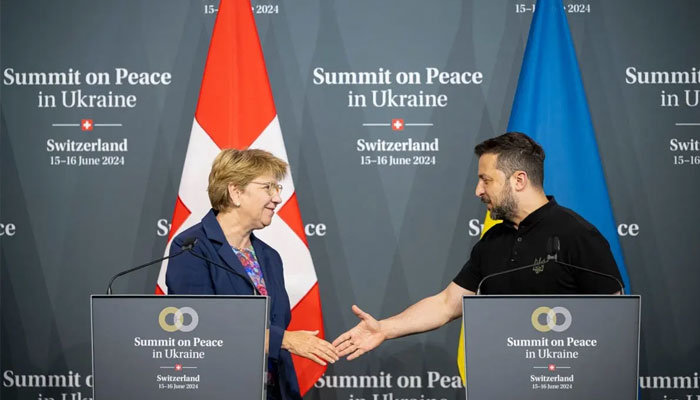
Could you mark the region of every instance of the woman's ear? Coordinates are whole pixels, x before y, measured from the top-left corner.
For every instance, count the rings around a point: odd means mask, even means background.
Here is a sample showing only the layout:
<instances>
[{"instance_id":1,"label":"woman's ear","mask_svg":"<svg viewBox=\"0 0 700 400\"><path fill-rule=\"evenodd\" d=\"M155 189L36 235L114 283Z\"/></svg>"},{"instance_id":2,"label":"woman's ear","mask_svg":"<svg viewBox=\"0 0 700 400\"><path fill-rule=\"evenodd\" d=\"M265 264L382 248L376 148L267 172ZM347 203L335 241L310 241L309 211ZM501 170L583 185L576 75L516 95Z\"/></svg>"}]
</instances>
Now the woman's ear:
<instances>
[{"instance_id":1,"label":"woman's ear","mask_svg":"<svg viewBox=\"0 0 700 400\"><path fill-rule=\"evenodd\" d=\"M232 183L228 183L228 193L231 200L232 205L235 207L240 207L241 203L241 196L242 194L238 187Z\"/></svg>"}]
</instances>

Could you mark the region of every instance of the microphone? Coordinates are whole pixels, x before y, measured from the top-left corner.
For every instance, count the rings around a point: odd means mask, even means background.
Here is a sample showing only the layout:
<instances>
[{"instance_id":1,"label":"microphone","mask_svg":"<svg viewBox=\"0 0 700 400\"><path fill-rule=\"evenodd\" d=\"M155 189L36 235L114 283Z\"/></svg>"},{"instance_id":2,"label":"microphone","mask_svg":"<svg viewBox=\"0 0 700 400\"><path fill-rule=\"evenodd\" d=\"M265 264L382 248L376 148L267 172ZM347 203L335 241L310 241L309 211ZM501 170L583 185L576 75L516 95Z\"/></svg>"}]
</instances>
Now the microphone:
<instances>
[{"instance_id":1,"label":"microphone","mask_svg":"<svg viewBox=\"0 0 700 400\"><path fill-rule=\"evenodd\" d=\"M547 262L552 261L555 263L575 269L601 276L614 280L619 285L621 294L625 295L623 283L612 275L597 271L587 268L566 263L558 260L558 253L560 250L560 239L556 236L552 236L548 238L546 246L547 256ZM542 265L542 262L537 262L535 263L510 269L488 275L480 281L477 287L476 295L481 294L481 287L485 281L491 278L534 267L538 265Z\"/></svg>"},{"instance_id":2,"label":"microphone","mask_svg":"<svg viewBox=\"0 0 700 400\"><path fill-rule=\"evenodd\" d=\"M552 260L556 262L558 261L558 253L560 249L560 242L558 236L550 236L547 241L546 247L547 255L547 261Z\"/></svg>"},{"instance_id":3,"label":"microphone","mask_svg":"<svg viewBox=\"0 0 700 400\"><path fill-rule=\"evenodd\" d=\"M193 249L197 242L197 238L193 237L189 237L184 240L183 241L181 248L181 250L187 251Z\"/></svg>"},{"instance_id":4,"label":"microphone","mask_svg":"<svg viewBox=\"0 0 700 400\"><path fill-rule=\"evenodd\" d=\"M481 279L477 287L476 295L480 295L481 291L481 287L483 283L487 280L497 276L503 275L522 270L536 266L544 264L540 261L541 262L536 262L531 264L502 271L496 273L490 274Z\"/></svg>"},{"instance_id":5,"label":"microphone","mask_svg":"<svg viewBox=\"0 0 700 400\"><path fill-rule=\"evenodd\" d=\"M624 286L621 281L614 276L613 275L597 271L584 267L570 264L558 260L558 253L560 249L560 241L558 236L548 237L547 246L548 260L551 260L556 263L564 266L583 271L611 279L615 281L619 285L620 289L620 294L625 295Z\"/></svg>"},{"instance_id":6,"label":"microphone","mask_svg":"<svg viewBox=\"0 0 700 400\"><path fill-rule=\"evenodd\" d=\"M228 266L226 266L208 258L198 254L193 251L193 248L197 241L196 237L191 239L194 239L192 245L185 250L185 243L190 239L184 240L182 248L182 252L188 251L190 255L205 261L222 269L228 272L232 273L241 277L250 282L253 288L253 295L260 295L255 285L249 276L242 274Z\"/></svg>"},{"instance_id":7,"label":"microphone","mask_svg":"<svg viewBox=\"0 0 700 400\"><path fill-rule=\"evenodd\" d=\"M183 241L180 252L170 256L166 256L158 259L121 272L113 276L109 281L106 294L108 295L112 295L112 285L115 280L119 277L162 261L171 258L176 257L182 254L187 251L191 251L191 250L196 242L196 238L188 238Z\"/></svg>"}]
</instances>

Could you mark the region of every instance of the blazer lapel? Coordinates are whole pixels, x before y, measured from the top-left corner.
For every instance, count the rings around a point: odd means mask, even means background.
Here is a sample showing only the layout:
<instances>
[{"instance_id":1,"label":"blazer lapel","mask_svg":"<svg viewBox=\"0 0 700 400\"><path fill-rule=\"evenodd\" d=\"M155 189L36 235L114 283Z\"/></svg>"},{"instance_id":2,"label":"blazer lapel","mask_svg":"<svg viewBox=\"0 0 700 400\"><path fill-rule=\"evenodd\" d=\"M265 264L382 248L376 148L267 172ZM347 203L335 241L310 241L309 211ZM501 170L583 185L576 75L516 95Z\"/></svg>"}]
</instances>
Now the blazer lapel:
<instances>
[{"instance_id":1,"label":"blazer lapel","mask_svg":"<svg viewBox=\"0 0 700 400\"><path fill-rule=\"evenodd\" d=\"M270 297L270 310L274 307L276 296L271 295L277 291L271 286L276 283L276 279L271 276L277 272L272 270L274 268L267 258L263 247L259 239L253 234L251 234L251 242L261 269L269 297Z\"/></svg>"},{"instance_id":2,"label":"blazer lapel","mask_svg":"<svg viewBox=\"0 0 700 400\"><path fill-rule=\"evenodd\" d=\"M221 260L223 260L226 265L238 273L241 278L245 277L248 284L251 288L251 294L254 294L253 290L255 287L244 268L226 240L222 230L217 220L213 210L211 210L201 221L208 239L217 242L221 245L218 250L218 254ZM233 277L229 277L229 281L233 282ZM231 274L229 271L227 274Z\"/></svg>"}]
</instances>

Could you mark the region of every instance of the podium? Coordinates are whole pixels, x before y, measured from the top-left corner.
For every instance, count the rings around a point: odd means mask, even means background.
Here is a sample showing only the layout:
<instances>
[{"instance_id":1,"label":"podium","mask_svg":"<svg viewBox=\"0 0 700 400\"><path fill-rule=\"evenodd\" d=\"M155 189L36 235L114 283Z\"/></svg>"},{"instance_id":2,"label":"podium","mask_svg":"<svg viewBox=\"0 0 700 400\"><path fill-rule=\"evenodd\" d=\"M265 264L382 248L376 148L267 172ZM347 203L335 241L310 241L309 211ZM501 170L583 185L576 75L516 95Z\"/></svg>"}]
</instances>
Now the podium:
<instances>
[{"instance_id":1,"label":"podium","mask_svg":"<svg viewBox=\"0 0 700 400\"><path fill-rule=\"evenodd\" d=\"M225 398L264 399L267 362L265 339L268 326L268 298L264 296L160 296L153 295L116 296L92 295L91 300L92 336L93 399L99 400L150 399L220 399Z\"/></svg>"},{"instance_id":2,"label":"podium","mask_svg":"<svg viewBox=\"0 0 700 400\"><path fill-rule=\"evenodd\" d=\"M602 296L575 295L571 296L464 296L463 301L463 315L465 338L466 400L536 400L560 399L575 400L630 400L637 399L640 317L640 296Z\"/></svg>"}]
</instances>

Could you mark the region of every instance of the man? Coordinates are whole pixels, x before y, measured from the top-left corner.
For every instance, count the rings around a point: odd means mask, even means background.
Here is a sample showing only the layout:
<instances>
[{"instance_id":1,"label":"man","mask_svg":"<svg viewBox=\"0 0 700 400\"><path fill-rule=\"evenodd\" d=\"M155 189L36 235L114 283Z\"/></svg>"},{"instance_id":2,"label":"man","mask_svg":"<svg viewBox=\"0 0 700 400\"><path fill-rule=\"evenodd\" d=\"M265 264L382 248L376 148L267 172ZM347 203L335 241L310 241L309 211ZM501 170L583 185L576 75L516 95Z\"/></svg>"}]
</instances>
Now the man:
<instances>
[{"instance_id":1,"label":"man","mask_svg":"<svg viewBox=\"0 0 700 400\"><path fill-rule=\"evenodd\" d=\"M573 211L558 205L553 197L545 195L543 187L545 151L533 140L523 133L511 132L485 141L475 147L475 154L479 156L478 179L475 194L485 203L493 218L505 221L491 228L473 248L470 258L456 277L441 293L423 299L395 316L378 321L355 305L351 308L362 322L338 337L333 343L341 356L351 360L375 348L385 340L435 329L461 316L463 295L476 295L478 287L485 294L604 294L619 293L621 278L607 242L597 229ZM557 258L562 262L592 270L598 273L582 270L547 261L547 242L558 237L561 243ZM518 271L506 272L522 266L532 266Z\"/></svg>"}]
</instances>

